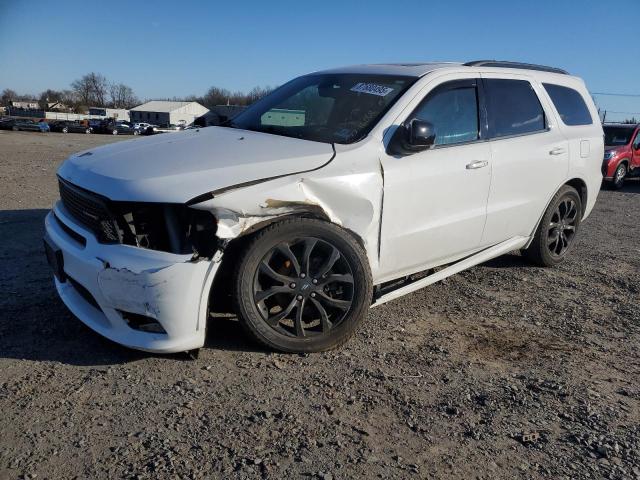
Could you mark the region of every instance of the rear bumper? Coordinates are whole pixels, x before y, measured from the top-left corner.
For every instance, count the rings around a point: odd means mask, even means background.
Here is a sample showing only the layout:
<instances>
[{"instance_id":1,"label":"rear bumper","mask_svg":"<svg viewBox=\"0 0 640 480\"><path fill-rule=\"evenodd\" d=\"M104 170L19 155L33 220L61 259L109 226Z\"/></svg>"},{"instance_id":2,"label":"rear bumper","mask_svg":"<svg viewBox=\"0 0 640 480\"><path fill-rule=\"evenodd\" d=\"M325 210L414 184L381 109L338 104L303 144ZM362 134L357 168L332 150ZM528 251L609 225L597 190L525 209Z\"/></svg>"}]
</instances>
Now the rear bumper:
<instances>
[{"instance_id":1,"label":"rear bumper","mask_svg":"<svg viewBox=\"0 0 640 480\"><path fill-rule=\"evenodd\" d=\"M62 253L64 274L72 280L61 281L55 278L55 285L60 297L73 314L96 332L118 343L132 348L159 353L179 352L199 348L204 345L210 288L220 263L206 260L193 261L190 255L179 255L123 245L107 245L98 243L94 235L67 215L59 201L45 219L45 230L49 238ZM157 322L165 333L142 331L134 323L127 320L131 315Z\"/></svg>"}]
</instances>

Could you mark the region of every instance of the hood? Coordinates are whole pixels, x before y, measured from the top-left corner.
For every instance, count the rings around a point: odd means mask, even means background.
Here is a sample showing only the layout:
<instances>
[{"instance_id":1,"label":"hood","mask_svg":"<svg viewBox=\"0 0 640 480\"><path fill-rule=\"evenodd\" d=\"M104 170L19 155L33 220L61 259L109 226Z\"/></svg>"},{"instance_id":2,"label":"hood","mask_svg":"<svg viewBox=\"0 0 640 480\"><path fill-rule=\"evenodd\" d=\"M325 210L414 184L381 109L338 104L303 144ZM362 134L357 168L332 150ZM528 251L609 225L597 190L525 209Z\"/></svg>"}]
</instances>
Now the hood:
<instances>
[{"instance_id":1,"label":"hood","mask_svg":"<svg viewBox=\"0 0 640 480\"><path fill-rule=\"evenodd\" d=\"M107 145L73 155L64 162L58 171L60 177L78 186L117 201L132 201L182 203L211 191L243 183L320 168L331 160L334 154L333 145L261 133L222 127L208 127L179 133L161 134Z\"/></svg>"}]
</instances>

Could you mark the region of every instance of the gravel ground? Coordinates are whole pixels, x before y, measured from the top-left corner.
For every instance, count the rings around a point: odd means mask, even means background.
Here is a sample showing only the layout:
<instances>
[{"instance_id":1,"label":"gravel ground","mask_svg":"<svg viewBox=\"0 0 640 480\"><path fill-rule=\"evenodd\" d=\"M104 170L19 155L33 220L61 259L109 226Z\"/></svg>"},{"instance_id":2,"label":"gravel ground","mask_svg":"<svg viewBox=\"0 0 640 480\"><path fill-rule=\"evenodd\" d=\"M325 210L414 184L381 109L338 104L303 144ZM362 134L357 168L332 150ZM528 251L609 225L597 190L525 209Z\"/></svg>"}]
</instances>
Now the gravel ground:
<instances>
[{"instance_id":1,"label":"gravel ground","mask_svg":"<svg viewBox=\"0 0 640 480\"><path fill-rule=\"evenodd\" d=\"M74 318L57 298L41 246L43 218L57 196L54 170L69 153L123 138L95 135L0 132L0 256L1 262L0 339L0 478L376 478L640 478L640 309L640 183L631 180L621 192L602 191L592 216L584 224L574 253L559 267L548 270L529 266L516 254L504 256L373 310L356 337L338 351L309 355L276 354L257 348L246 339L234 318L211 319L207 343L195 362L183 355L157 356L131 351L101 338Z\"/></svg>"}]
</instances>

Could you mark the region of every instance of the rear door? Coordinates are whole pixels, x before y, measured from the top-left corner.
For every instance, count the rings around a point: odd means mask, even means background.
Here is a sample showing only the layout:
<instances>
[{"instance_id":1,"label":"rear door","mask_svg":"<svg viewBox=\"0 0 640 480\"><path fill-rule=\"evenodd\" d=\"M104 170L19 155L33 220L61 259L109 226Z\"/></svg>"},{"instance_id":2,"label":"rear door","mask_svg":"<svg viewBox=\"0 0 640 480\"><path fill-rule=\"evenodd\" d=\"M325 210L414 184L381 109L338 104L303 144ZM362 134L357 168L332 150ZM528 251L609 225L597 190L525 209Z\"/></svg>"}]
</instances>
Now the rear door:
<instances>
[{"instance_id":1,"label":"rear door","mask_svg":"<svg viewBox=\"0 0 640 480\"><path fill-rule=\"evenodd\" d=\"M569 163L569 152L568 141L558 127L556 117L541 91L541 86L526 75L483 73L482 77L486 96L492 164L492 177L487 209L487 220L482 240L482 246L489 246L517 236L530 236L551 195L567 175Z\"/></svg>"}]
</instances>

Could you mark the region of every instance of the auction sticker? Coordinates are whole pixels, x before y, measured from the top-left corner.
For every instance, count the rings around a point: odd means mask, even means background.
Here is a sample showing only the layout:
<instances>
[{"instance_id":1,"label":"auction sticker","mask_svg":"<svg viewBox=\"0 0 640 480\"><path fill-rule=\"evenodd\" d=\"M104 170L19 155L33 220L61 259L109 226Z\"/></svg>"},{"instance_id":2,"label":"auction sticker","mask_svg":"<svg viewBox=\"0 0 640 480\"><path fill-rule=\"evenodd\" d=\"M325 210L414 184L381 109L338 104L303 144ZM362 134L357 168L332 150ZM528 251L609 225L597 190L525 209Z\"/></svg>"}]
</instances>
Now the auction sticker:
<instances>
[{"instance_id":1,"label":"auction sticker","mask_svg":"<svg viewBox=\"0 0 640 480\"><path fill-rule=\"evenodd\" d=\"M377 84L360 82L358 83L350 89L351 91L365 93L378 96L385 96L395 89Z\"/></svg>"}]
</instances>

